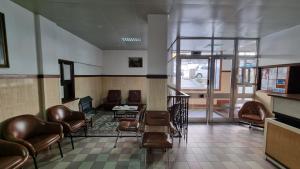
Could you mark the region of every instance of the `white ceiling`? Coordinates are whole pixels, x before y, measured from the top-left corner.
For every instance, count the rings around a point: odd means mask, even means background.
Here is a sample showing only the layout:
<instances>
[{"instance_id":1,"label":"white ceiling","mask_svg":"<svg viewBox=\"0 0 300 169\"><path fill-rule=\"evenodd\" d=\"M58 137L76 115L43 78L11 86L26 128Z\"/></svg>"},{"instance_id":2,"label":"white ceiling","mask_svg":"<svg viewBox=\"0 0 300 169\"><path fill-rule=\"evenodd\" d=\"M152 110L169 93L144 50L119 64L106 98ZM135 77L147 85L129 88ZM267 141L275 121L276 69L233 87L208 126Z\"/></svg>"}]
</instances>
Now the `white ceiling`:
<instances>
[{"instance_id":1,"label":"white ceiling","mask_svg":"<svg viewBox=\"0 0 300 169\"><path fill-rule=\"evenodd\" d=\"M169 14L169 44L177 35L184 36L199 36L210 37L213 35L219 37L260 37L300 24L300 0L25 0L12 0L28 9L44 16L55 22L63 28L103 49L147 49L147 14ZM142 38L142 42L126 43L120 41L121 37L138 37Z\"/></svg>"}]
</instances>

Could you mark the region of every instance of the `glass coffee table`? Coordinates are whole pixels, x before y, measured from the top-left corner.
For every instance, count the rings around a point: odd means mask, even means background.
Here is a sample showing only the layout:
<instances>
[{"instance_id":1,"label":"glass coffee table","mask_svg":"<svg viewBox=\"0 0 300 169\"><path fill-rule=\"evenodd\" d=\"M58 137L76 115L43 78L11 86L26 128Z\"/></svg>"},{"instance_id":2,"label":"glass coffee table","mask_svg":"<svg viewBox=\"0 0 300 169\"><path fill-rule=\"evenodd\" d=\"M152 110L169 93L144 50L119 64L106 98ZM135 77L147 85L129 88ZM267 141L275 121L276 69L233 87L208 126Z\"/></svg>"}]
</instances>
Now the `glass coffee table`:
<instances>
[{"instance_id":1,"label":"glass coffee table","mask_svg":"<svg viewBox=\"0 0 300 169\"><path fill-rule=\"evenodd\" d=\"M131 106L125 105L121 105L119 106L114 106L112 109L112 110L114 113L114 119L123 118L135 118L139 111L138 108L138 106Z\"/></svg>"}]
</instances>

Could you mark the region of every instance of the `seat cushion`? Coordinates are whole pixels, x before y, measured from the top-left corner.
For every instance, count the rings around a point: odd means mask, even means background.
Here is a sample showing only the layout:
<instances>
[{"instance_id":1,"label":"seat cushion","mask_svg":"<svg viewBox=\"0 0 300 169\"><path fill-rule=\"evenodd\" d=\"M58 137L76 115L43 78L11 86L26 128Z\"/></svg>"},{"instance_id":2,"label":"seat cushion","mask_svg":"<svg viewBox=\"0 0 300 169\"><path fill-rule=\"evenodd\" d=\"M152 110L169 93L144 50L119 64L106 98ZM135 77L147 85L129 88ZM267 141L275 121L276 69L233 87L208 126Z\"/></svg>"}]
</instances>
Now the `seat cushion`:
<instances>
[{"instance_id":1,"label":"seat cushion","mask_svg":"<svg viewBox=\"0 0 300 169\"><path fill-rule=\"evenodd\" d=\"M41 135L37 136L27 139L27 141L31 143L37 152L39 152L44 149L48 147L52 144L60 140L60 136L57 134L51 134L47 135Z\"/></svg>"},{"instance_id":2,"label":"seat cushion","mask_svg":"<svg viewBox=\"0 0 300 169\"><path fill-rule=\"evenodd\" d=\"M23 163L27 160L25 159L21 156L0 156L0 168L3 169L12 169L17 167L18 166L22 165L22 163Z\"/></svg>"},{"instance_id":3,"label":"seat cushion","mask_svg":"<svg viewBox=\"0 0 300 169\"><path fill-rule=\"evenodd\" d=\"M85 120L77 120L75 121L69 121L65 122L68 123L71 127L71 132L75 132L79 130L81 128L86 125Z\"/></svg>"},{"instance_id":4,"label":"seat cushion","mask_svg":"<svg viewBox=\"0 0 300 169\"><path fill-rule=\"evenodd\" d=\"M138 127L138 122L136 121L120 121L119 123L118 130L123 131L137 131Z\"/></svg>"},{"instance_id":5,"label":"seat cushion","mask_svg":"<svg viewBox=\"0 0 300 169\"><path fill-rule=\"evenodd\" d=\"M152 132L147 132L149 133L145 133L143 137L143 147L148 148L172 148L172 142L169 134L164 133Z\"/></svg>"},{"instance_id":6,"label":"seat cushion","mask_svg":"<svg viewBox=\"0 0 300 169\"><path fill-rule=\"evenodd\" d=\"M259 115L251 114L244 114L240 116L243 118L241 119L245 120L258 123L263 123L264 122Z\"/></svg>"}]
</instances>

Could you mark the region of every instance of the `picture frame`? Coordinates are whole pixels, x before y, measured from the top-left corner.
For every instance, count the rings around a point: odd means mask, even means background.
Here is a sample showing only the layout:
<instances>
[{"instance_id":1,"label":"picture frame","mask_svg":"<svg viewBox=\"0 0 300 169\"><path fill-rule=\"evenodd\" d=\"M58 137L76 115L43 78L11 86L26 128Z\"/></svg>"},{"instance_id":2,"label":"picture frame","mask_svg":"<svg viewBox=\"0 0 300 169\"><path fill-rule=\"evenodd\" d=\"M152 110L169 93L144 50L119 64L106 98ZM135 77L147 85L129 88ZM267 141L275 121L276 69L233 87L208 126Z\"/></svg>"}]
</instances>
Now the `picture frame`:
<instances>
[{"instance_id":1,"label":"picture frame","mask_svg":"<svg viewBox=\"0 0 300 169\"><path fill-rule=\"evenodd\" d=\"M129 67L130 68L142 68L143 66L143 58L141 57L129 57L128 61Z\"/></svg>"},{"instance_id":2,"label":"picture frame","mask_svg":"<svg viewBox=\"0 0 300 169\"><path fill-rule=\"evenodd\" d=\"M7 44L6 33L5 22L5 18L4 14L0 12L0 68L9 68L8 51Z\"/></svg>"}]
</instances>

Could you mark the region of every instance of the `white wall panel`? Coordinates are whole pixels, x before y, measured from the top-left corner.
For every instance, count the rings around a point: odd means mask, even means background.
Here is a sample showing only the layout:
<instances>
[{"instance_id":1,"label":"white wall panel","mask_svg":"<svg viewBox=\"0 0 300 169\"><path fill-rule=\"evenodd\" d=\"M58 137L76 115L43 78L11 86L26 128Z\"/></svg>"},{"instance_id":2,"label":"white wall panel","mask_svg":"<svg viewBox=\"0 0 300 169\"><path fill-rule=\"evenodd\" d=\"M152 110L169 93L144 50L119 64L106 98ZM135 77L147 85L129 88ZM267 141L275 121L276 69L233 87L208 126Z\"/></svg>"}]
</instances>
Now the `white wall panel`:
<instances>
[{"instance_id":1,"label":"white wall panel","mask_svg":"<svg viewBox=\"0 0 300 169\"><path fill-rule=\"evenodd\" d=\"M0 12L4 13L5 15L6 28L8 48L8 53L10 65L10 68L0 68L0 74L37 74L37 62L36 41L35 34L34 15L33 13L21 7L14 3L9 0L0 0Z\"/></svg>"},{"instance_id":2,"label":"white wall panel","mask_svg":"<svg viewBox=\"0 0 300 169\"><path fill-rule=\"evenodd\" d=\"M300 63L300 25L294 27L275 33L274 33L265 37L261 38L261 49L260 53L262 57L259 60L259 65L261 66L270 65L283 64L296 63Z\"/></svg>"},{"instance_id":3,"label":"white wall panel","mask_svg":"<svg viewBox=\"0 0 300 169\"><path fill-rule=\"evenodd\" d=\"M147 51L141 50L104 50L103 53L103 58L104 56L103 62L105 63L103 69L103 74L108 75L146 75L147 67ZM129 68L128 63L128 58L130 57L142 57L143 59L143 67L141 68Z\"/></svg>"}]
</instances>

